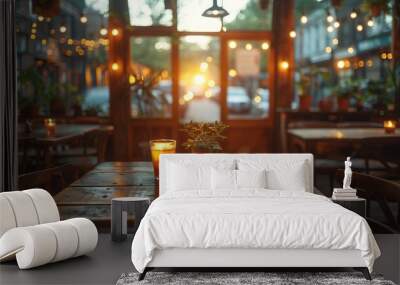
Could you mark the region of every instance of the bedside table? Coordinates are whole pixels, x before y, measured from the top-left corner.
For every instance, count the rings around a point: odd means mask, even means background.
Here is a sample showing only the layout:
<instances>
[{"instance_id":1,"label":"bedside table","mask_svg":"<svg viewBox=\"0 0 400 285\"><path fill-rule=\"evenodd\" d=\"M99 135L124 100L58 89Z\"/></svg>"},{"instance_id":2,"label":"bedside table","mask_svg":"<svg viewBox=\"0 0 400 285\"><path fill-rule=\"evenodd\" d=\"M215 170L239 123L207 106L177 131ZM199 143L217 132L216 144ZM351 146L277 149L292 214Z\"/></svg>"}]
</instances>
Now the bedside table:
<instances>
[{"instance_id":1,"label":"bedside table","mask_svg":"<svg viewBox=\"0 0 400 285\"><path fill-rule=\"evenodd\" d=\"M342 199L332 199L331 197L331 200L335 203L340 205L345 208L354 212L358 214L364 218L366 217L366 199L362 198Z\"/></svg>"}]
</instances>

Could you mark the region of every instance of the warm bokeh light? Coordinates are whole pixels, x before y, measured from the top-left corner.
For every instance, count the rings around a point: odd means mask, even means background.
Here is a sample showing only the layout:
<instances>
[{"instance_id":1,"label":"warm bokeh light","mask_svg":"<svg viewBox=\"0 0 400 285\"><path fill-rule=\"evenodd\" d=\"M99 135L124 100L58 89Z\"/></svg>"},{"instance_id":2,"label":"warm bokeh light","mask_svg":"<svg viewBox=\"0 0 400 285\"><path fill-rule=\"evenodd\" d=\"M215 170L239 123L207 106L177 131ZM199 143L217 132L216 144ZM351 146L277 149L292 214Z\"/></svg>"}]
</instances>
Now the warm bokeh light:
<instances>
[{"instance_id":1,"label":"warm bokeh light","mask_svg":"<svg viewBox=\"0 0 400 285\"><path fill-rule=\"evenodd\" d=\"M327 53L331 53L332 52L332 48L330 46L326 46L328 47L325 47L325 52Z\"/></svg>"},{"instance_id":2,"label":"warm bokeh light","mask_svg":"<svg viewBox=\"0 0 400 285\"><path fill-rule=\"evenodd\" d=\"M67 31L67 27L65 25L61 25L59 29L59 30L61 33L65 33Z\"/></svg>"},{"instance_id":3,"label":"warm bokeh light","mask_svg":"<svg viewBox=\"0 0 400 285\"><path fill-rule=\"evenodd\" d=\"M364 68L364 62L365 61L361 60L358 62L358 67L362 68L363 66Z\"/></svg>"},{"instance_id":4,"label":"warm bokeh light","mask_svg":"<svg viewBox=\"0 0 400 285\"><path fill-rule=\"evenodd\" d=\"M214 87L215 85L215 81L213 80L209 80L208 83L209 88L210 87Z\"/></svg>"},{"instance_id":5,"label":"warm bokeh light","mask_svg":"<svg viewBox=\"0 0 400 285\"><path fill-rule=\"evenodd\" d=\"M83 23L87 23L88 19L85 15L82 15L80 18L80 22Z\"/></svg>"},{"instance_id":6,"label":"warm bokeh light","mask_svg":"<svg viewBox=\"0 0 400 285\"><path fill-rule=\"evenodd\" d=\"M370 18L367 22L367 24L369 27L373 27L374 25L374 21L371 19Z\"/></svg>"},{"instance_id":7,"label":"warm bokeh light","mask_svg":"<svg viewBox=\"0 0 400 285\"><path fill-rule=\"evenodd\" d=\"M133 85L134 84L136 83L136 79L135 76L131 75L129 75L129 84Z\"/></svg>"},{"instance_id":8,"label":"warm bokeh light","mask_svg":"<svg viewBox=\"0 0 400 285\"><path fill-rule=\"evenodd\" d=\"M211 56L208 56L206 59L207 62L210 63L214 60L213 59Z\"/></svg>"},{"instance_id":9,"label":"warm bokeh light","mask_svg":"<svg viewBox=\"0 0 400 285\"><path fill-rule=\"evenodd\" d=\"M237 71L234 69L230 69L228 73L230 77L234 77L237 76Z\"/></svg>"},{"instance_id":10,"label":"warm bokeh light","mask_svg":"<svg viewBox=\"0 0 400 285\"><path fill-rule=\"evenodd\" d=\"M352 11L350 14L350 18L353 19L357 18L358 15L357 14L355 11Z\"/></svg>"},{"instance_id":11,"label":"warm bokeh light","mask_svg":"<svg viewBox=\"0 0 400 285\"><path fill-rule=\"evenodd\" d=\"M328 32L331 33L334 31L334 27L332 26L328 26L327 29Z\"/></svg>"},{"instance_id":12,"label":"warm bokeh light","mask_svg":"<svg viewBox=\"0 0 400 285\"><path fill-rule=\"evenodd\" d=\"M112 35L114 36L118 36L119 34L119 30L117 28L113 28L111 32Z\"/></svg>"},{"instance_id":13,"label":"warm bokeh light","mask_svg":"<svg viewBox=\"0 0 400 285\"><path fill-rule=\"evenodd\" d=\"M373 65L373 61L370 59L368 59L366 64L367 64L368 67L372 67Z\"/></svg>"},{"instance_id":14,"label":"warm bokeh light","mask_svg":"<svg viewBox=\"0 0 400 285\"><path fill-rule=\"evenodd\" d=\"M117 71L119 68L119 64L115 62L113 63L112 64L111 68L113 71Z\"/></svg>"},{"instance_id":15,"label":"warm bokeh light","mask_svg":"<svg viewBox=\"0 0 400 285\"><path fill-rule=\"evenodd\" d=\"M359 32L363 31L363 27L360 23L359 26L358 24L356 28L357 30Z\"/></svg>"},{"instance_id":16,"label":"warm bokeh light","mask_svg":"<svg viewBox=\"0 0 400 285\"><path fill-rule=\"evenodd\" d=\"M392 53L388 53L387 55L387 59L390 60L393 58Z\"/></svg>"},{"instance_id":17,"label":"warm bokeh light","mask_svg":"<svg viewBox=\"0 0 400 285\"><path fill-rule=\"evenodd\" d=\"M300 20L302 24L306 24L308 22L308 18L304 15L302 16L301 16Z\"/></svg>"},{"instance_id":18,"label":"warm bokeh light","mask_svg":"<svg viewBox=\"0 0 400 285\"><path fill-rule=\"evenodd\" d=\"M212 96L212 92L209 90L207 90L204 95L205 95L206 98L211 98Z\"/></svg>"},{"instance_id":19,"label":"warm bokeh light","mask_svg":"<svg viewBox=\"0 0 400 285\"><path fill-rule=\"evenodd\" d=\"M335 21L333 25L335 28L339 28L340 27L340 23L337 21L336 22Z\"/></svg>"},{"instance_id":20,"label":"warm bokeh light","mask_svg":"<svg viewBox=\"0 0 400 285\"><path fill-rule=\"evenodd\" d=\"M290 31L289 34L290 39L291 38L295 38L296 36L296 32L294 31Z\"/></svg>"},{"instance_id":21,"label":"warm bokeh light","mask_svg":"<svg viewBox=\"0 0 400 285\"><path fill-rule=\"evenodd\" d=\"M197 85L203 85L205 82L205 77L203 75L199 74L198 74L194 76L193 82Z\"/></svg>"},{"instance_id":22,"label":"warm bokeh light","mask_svg":"<svg viewBox=\"0 0 400 285\"><path fill-rule=\"evenodd\" d=\"M252 50L253 46L252 48L252 44L248 43L245 45L245 49L248 50Z\"/></svg>"},{"instance_id":23,"label":"warm bokeh light","mask_svg":"<svg viewBox=\"0 0 400 285\"><path fill-rule=\"evenodd\" d=\"M340 60L337 62L337 66L339 69L343 69L345 66L345 61L344 60Z\"/></svg>"},{"instance_id":24,"label":"warm bokeh light","mask_svg":"<svg viewBox=\"0 0 400 285\"><path fill-rule=\"evenodd\" d=\"M280 65L281 69L286 70L289 68L289 64L288 61L281 61Z\"/></svg>"},{"instance_id":25,"label":"warm bokeh light","mask_svg":"<svg viewBox=\"0 0 400 285\"><path fill-rule=\"evenodd\" d=\"M254 102L258 104L259 103L263 100L262 99L260 95L256 95L254 98Z\"/></svg>"},{"instance_id":26,"label":"warm bokeh light","mask_svg":"<svg viewBox=\"0 0 400 285\"><path fill-rule=\"evenodd\" d=\"M262 42L261 48L264 50L268 50L270 46L268 42L264 42L263 44Z\"/></svg>"},{"instance_id":27,"label":"warm bokeh light","mask_svg":"<svg viewBox=\"0 0 400 285\"><path fill-rule=\"evenodd\" d=\"M333 38L335 39L332 39L332 44L337 45L339 44L339 40L337 38Z\"/></svg>"},{"instance_id":28,"label":"warm bokeh light","mask_svg":"<svg viewBox=\"0 0 400 285\"><path fill-rule=\"evenodd\" d=\"M385 53L381 53L381 59L385 60L386 58L387 60L387 54Z\"/></svg>"},{"instance_id":29,"label":"warm bokeh light","mask_svg":"<svg viewBox=\"0 0 400 285\"><path fill-rule=\"evenodd\" d=\"M350 47L347 49L348 53L353 54L354 52L354 48L352 47Z\"/></svg>"},{"instance_id":30,"label":"warm bokeh light","mask_svg":"<svg viewBox=\"0 0 400 285\"><path fill-rule=\"evenodd\" d=\"M228 43L229 47L229 48L234 49L237 47L237 43L234 41L229 41L229 45Z\"/></svg>"},{"instance_id":31,"label":"warm bokeh light","mask_svg":"<svg viewBox=\"0 0 400 285\"><path fill-rule=\"evenodd\" d=\"M386 133L390 134L395 133L396 129L396 121L392 120L385 120L384 123L384 128Z\"/></svg>"},{"instance_id":32,"label":"warm bokeh light","mask_svg":"<svg viewBox=\"0 0 400 285\"><path fill-rule=\"evenodd\" d=\"M327 22L331 23L332 22L334 21L334 17L332 15L328 15L326 18Z\"/></svg>"},{"instance_id":33,"label":"warm bokeh light","mask_svg":"<svg viewBox=\"0 0 400 285\"><path fill-rule=\"evenodd\" d=\"M100 35L105 36L106 36L108 32L106 28L105 29L104 27L100 29Z\"/></svg>"},{"instance_id":34,"label":"warm bokeh light","mask_svg":"<svg viewBox=\"0 0 400 285\"><path fill-rule=\"evenodd\" d=\"M45 18L43 16L39 15L38 17L38 21L41 22L43 22Z\"/></svg>"}]
</instances>

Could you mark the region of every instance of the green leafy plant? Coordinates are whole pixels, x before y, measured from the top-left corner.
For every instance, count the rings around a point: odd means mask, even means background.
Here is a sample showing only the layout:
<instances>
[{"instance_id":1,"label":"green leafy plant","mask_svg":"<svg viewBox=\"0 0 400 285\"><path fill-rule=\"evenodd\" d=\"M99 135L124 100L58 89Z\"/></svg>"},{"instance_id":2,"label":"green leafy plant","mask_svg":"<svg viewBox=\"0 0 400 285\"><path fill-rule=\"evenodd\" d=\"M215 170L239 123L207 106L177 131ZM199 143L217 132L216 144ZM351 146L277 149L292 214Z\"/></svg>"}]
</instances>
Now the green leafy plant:
<instances>
[{"instance_id":1,"label":"green leafy plant","mask_svg":"<svg viewBox=\"0 0 400 285\"><path fill-rule=\"evenodd\" d=\"M184 124L182 131L188 136L187 141L183 145L184 148L193 152L209 152L213 153L222 151L222 148L220 144L220 141L225 139L226 137L222 135L224 131L229 127L222 122L206 123L196 123L191 121L190 123Z\"/></svg>"}]
</instances>

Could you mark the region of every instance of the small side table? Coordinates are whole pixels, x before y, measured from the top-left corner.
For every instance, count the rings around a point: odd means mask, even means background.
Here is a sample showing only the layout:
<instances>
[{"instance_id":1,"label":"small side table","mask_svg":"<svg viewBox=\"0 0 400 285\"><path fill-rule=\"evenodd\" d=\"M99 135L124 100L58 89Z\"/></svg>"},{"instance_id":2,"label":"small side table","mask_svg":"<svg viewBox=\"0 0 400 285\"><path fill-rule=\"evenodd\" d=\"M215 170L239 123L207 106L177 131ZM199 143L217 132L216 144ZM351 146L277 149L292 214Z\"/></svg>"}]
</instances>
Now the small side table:
<instances>
[{"instance_id":1,"label":"small side table","mask_svg":"<svg viewBox=\"0 0 400 285\"><path fill-rule=\"evenodd\" d=\"M330 198L333 202L338 204L345 208L354 212L358 214L364 218L366 217L366 199L362 198L342 199L334 199Z\"/></svg>"},{"instance_id":2,"label":"small side table","mask_svg":"<svg viewBox=\"0 0 400 285\"><path fill-rule=\"evenodd\" d=\"M141 197L121 197L117 198L113 198L111 204L111 233L112 241L122 241L127 238L128 230L128 213L134 213L135 219L134 232L136 232L141 220L144 216L150 204L150 199Z\"/></svg>"}]
</instances>

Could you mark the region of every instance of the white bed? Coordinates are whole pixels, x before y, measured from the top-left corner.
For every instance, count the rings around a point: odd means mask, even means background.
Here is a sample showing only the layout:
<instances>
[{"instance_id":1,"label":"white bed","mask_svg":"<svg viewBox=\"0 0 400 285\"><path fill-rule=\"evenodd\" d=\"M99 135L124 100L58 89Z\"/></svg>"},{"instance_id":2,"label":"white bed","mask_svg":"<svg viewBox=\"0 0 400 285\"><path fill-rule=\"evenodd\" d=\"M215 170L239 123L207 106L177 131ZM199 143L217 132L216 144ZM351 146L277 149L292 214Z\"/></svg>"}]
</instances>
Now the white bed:
<instances>
[{"instance_id":1,"label":"white bed","mask_svg":"<svg viewBox=\"0 0 400 285\"><path fill-rule=\"evenodd\" d=\"M132 261L137 270L142 273L140 279L144 278L145 272L154 267L305 267L352 267L361 269L367 279L372 269L374 261L381 254L367 223L362 217L335 204L325 197L313 193L313 158L310 154L171 154L160 156L160 197L154 201L143 219L134 238L132 246ZM211 188L204 181L210 167L218 174L212 174L211 180L217 180L226 173L235 173L235 188L226 186L216 189L215 182ZM244 185L251 185L257 179L253 177L260 169L267 171L266 179L269 184L264 187L238 188L240 175ZM201 170L194 176L190 176L190 170L197 168Z\"/></svg>"}]
</instances>

